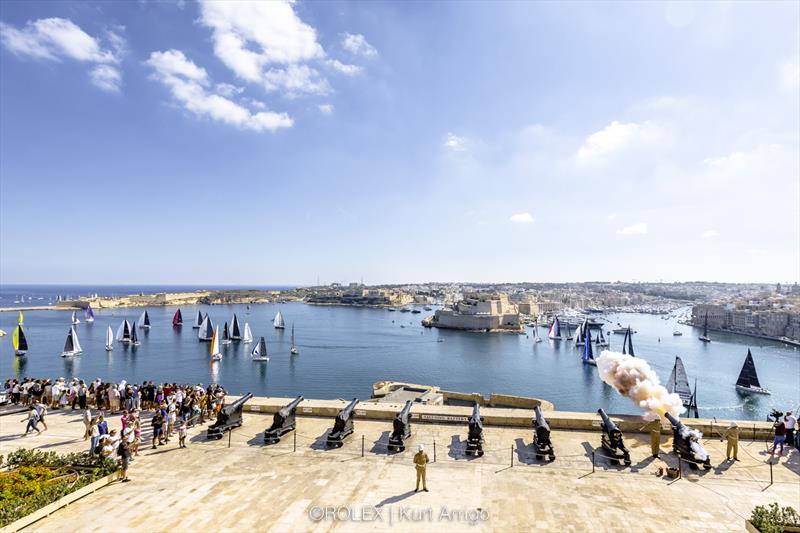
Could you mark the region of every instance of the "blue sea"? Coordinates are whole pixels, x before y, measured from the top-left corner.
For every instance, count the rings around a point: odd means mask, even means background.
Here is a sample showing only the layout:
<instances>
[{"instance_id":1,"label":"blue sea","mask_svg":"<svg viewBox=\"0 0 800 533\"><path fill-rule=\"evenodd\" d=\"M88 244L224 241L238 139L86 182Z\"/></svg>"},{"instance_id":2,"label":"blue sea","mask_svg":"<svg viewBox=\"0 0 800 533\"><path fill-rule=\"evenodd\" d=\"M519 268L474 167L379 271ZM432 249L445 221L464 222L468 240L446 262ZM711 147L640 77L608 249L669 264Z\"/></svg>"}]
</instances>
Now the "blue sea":
<instances>
[{"instance_id":1,"label":"blue sea","mask_svg":"<svg viewBox=\"0 0 800 533\"><path fill-rule=\"evenodd\" d=\"M422 328L420 321L432 312L418 314L394 312L382 309L318 306L296 302L280 304L197 306L182 307L185 325L177 330L170 325L175 307L147 307L154 327L140 333L141 345L135 349L116 343L113 352L105 352L104 341L107 325L115 332L123 319L137 320L144 308L95 310L95 323L82 322L76 328L84 353L68 359L60 356L70 324L71 311L25 311L24 318L30 349L26 357L14 357L10 337L19 313L0 313L0 328L10 334L0 340L0 377L69 377L206 383L217 380L234 393L250 392L265 396L305 396L311 398L369 398L375 381L390 380L437 385L444 389L467 392L516 394L548 399L560 410L591 411L601 407L612 413L638 414L640 409L600 380L596 368L581 364L579 351L569 342L548 340L535 344L530 328L527 335L474 333ZM795 409L800 403L800 351L778 342L713 332L711 344L698 341L699 331L653 314L604 315L608 329L620 322L638 331L633 337L637 357L645 358L665 383L678 354L683 359L691 384L696 379L701 418L764 419L772 408ZM220 326L236 314L243 327L248 322L256 339L265 336L271 360L262 364L249 359L250 347L238 342L223 347L223 360L211 365L208 343L200 342L191 324L199 309ZM3 286L0 290L0 307L13 307L24 296L27 305L45 305L60 295L73 297L95 293L105 295L194 290L202 287L168 286L151 287ZM762 385L772 391L771 396L747 396L733 388L749 347L752 351ZM289 330L294 323L300 355L290 356ZM286 319L287 330L275 330L271 321L279 310ZM611 335L611 349L621 350L622 335ZM671 335L676 326L684 335ZM236 288L282 288L241 286Z\"/></svg>"}]
</instances>

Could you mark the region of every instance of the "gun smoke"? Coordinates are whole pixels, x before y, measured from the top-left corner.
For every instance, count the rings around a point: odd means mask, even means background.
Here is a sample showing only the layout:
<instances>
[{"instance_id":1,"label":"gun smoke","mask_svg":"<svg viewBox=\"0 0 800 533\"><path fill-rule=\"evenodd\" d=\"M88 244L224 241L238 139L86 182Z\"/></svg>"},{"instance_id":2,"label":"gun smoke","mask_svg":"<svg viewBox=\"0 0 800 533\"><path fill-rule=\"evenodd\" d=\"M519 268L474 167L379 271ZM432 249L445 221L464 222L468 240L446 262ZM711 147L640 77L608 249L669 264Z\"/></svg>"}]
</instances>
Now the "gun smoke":
<instances>
[{"instance_id":1,"label":"gun smoke","mask_svg":"<svg viewBox=\"0 0 800 533\"><path fill-rule=\"evenodd\" d=\"M685 410L678 394L669 393L665 387L661 385L658 377L645 360L605 349L597 359L597 368L602 380L633 401L647 413L643 416L647 420L659 419L667 412L677 417Z\"/></svg>"}]
</instances>

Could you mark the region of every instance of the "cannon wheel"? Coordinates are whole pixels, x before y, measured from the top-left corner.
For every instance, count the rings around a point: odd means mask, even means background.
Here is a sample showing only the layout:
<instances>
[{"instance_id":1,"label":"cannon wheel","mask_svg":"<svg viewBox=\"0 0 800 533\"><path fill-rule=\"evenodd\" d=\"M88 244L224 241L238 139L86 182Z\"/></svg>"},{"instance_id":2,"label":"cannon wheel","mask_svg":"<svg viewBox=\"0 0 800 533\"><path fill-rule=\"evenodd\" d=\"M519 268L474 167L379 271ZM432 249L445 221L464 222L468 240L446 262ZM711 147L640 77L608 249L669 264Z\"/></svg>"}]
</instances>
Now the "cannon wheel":
<instances>
[{"instance_id":1,"label":"cannon wheel","mask_svg":"<svg viewBox=\"0 0 800 533\"><path fill-rule=\"evenodd\" d=\"M556 455L552 454L548 456L550 461L554 461L555 460L555 456Z\"/></svg>"}]
</instances>

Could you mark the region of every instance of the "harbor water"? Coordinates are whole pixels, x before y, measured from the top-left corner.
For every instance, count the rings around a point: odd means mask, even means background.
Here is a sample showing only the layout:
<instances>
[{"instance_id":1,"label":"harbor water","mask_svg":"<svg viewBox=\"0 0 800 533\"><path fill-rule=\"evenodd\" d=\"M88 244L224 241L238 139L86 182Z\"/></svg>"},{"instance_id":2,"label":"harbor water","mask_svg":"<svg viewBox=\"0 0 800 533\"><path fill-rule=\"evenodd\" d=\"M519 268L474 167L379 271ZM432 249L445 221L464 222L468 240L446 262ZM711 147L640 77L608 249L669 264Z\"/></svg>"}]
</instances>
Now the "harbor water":
<instances>
[{"instance_id":1,"label":"harbor water","mask_svg":"<svg viewBox=\"0 0 800 533\"><path fill-rule=\"evenodd\" d=\"M81 312L77 331L84 354L66 359L60 356L70 325L71 311L25 311L25 330L30 349L25 357L15 357L10 336L17 321L18 313L0 313L0 327L9 334L0 340L0 377L26 376L139 381L145 380L196 383L218 382L234 393L250 392L263 396L294 396L300 394L310 398L369 398L375 381L388 380L437 385L446 390L523 395L547 399L564 411L595 411L599 406L613 413L640 414L638 407L601 381L595 367L584 365L572 341L548 341L544 327L539 330L545 341L535 344L530 327L525 334L488 334L422 328L420 321L432 312L415 314L383 309L308 305L296 302L279 304L195 306L181 307L185 325L179 329L171 326L174 307L149 307L152 329L138 332L142 344L135 349L116 342L112 352L106 352L104 342L107 325L115 332L123 319L136 320L145 308L95 310L95 323L86 323ZM699 342L700 330L647 314L604 315L606 332L620 323L638 331L633 337L636 356L646 359L665 384L677 354L683 360L692 385L696 379L700 417L763 420L772 408L795 410L800 402L800 351L778 342L723 333L711 332L712 343ZM223 361L211 364L208 343L199 341L192 324L198 310L208 314L219 328L236 313L241 324L248 323L256 340L265 336L270 356L269 362L252 362L248 351L254 346L236 342L222 347ZM734 386L748 348L752 351L762 385L773 392L770 396L740 394ZM278 310L284 315L287 330L276 330L271 322ZM295 324L299 355L290 355L290 329ZM610 335L612 350L621 350L622 335ZM12 305L6 294L1 306ZM683 336L672 336L676 326Z\"/></svg>"}]
</instances>

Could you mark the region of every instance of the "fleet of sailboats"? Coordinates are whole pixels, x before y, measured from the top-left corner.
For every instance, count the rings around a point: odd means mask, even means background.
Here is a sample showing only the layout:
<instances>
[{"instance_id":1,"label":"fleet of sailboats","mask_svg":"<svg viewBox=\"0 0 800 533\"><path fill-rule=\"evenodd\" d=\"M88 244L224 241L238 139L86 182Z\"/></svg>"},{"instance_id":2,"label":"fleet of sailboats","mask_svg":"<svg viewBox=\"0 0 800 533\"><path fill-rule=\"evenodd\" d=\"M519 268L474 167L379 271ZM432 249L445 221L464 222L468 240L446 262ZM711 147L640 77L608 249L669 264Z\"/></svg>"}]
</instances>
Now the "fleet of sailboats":
<instances>
[{"instance_id":1,"label":"fleet of sailboats","mask_svg":"<svg viewBox=\"0 0 800 533\"><path fill-rule=\"evenodd\" d=\"M62 350L61 356L64 357L79 355L83 352L79 341L77 333L73 325L68 332L63 351Z\"/></svg>"}]
</instances>

